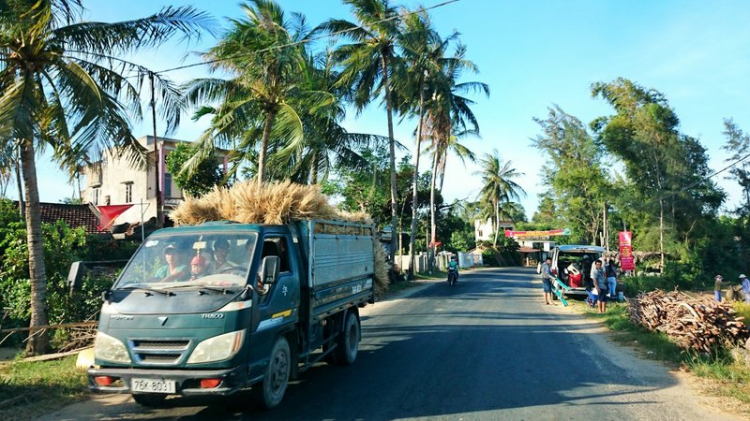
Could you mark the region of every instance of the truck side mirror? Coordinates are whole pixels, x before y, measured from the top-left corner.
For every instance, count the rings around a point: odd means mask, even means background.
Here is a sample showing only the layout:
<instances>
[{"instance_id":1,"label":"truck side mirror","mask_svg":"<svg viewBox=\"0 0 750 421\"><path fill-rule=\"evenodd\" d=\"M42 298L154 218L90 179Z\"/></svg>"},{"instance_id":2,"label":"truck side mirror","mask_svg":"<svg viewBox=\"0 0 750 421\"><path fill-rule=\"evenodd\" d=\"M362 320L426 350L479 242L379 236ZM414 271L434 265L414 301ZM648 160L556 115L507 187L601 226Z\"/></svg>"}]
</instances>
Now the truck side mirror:
<instances>
[{"instance_id":1,"label":"truck side mirror","mask_svg":"<svg viewBox=\"0 0 750 421\"><path fill-rule=\"evenodd\" d=\"M260 281L264 284L273 284L276 280L279 274L280 270L280 257L276 256L267 256L262 259L260 274Z\"/></svg>"},{"instance_id":2,"label":"truck side mirror","mask_svg":"<svg viewBox=\"0 0 750 421\"><path fill-rule=\"evenodd\" d=\"M85 271L85 266L83 261L76 261L71 264L67 278L67 282L70 290L70 294L72 294L74 290L80 289Z\"/></svg>"}]
</instances>

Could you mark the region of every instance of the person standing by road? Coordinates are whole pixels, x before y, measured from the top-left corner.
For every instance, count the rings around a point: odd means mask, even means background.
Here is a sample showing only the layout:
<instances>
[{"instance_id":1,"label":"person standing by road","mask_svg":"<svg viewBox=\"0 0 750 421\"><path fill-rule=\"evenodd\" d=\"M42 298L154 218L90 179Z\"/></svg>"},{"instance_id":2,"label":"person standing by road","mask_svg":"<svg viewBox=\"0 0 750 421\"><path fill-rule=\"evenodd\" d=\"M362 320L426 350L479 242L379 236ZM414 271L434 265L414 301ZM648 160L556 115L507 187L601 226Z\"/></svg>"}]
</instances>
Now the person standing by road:
<instances>
[{"instance_id":1,"label":"person standing by road","mask_svg":"<svg viewBox=\"0 0 750 421\"><path fill-rule=\"evenodd\" d=\"M722 301L722 286L723 276L721 275L716 275L715 278L714 293L715 299L718 303Z\"/></svg>"},{"instance_id":2,"label":"person standing by road","mask_svg":"<svg viewBox=\"0 0 750 421\"><path fill-rule=\"evenodd\" d=\"M617 270L616 265L614 259L610 259L607 264L605 272L606 274L606 280L609 292L609 295L612 300L617 300L617 291L616 293L617 281L616 279L617 275Z\"/></svg>"},{"instance_id":3,"label":"person standing by road","mask_svg":"<svg viewBox=\"0 0 750 421\"><path fill-rule=\"evenodd\" d=\"M750 303L750 279L749 281L745 274L741 274L739 277L741 284L741 289L746 303Z\"/></svg>"},{"instance_id":4,"label":"person standing by road","mask_svg":"<svg viewBox=\"0 0 750 421\"><path fill-rule=\"evenodd\" d=\"M552 299L552 283L554 279L554 276L551 270L551 258L547 257L541 269L543 288L545 300L545 305L556 305Z\"/></svg>"},{"instance_id":5,"label":"person standing by road","mask_svg":"<svg viewBox=\"0 0 750 421\"><path fill-rule=\"evenodd\" d=\"M602 260L596 260L592 272L592 279L598 295L598 299L597 304L599 313L606 313L606 303L607 299L608 287L604 276L604 272L602 268Z\"/></svg>"}]
</instances>

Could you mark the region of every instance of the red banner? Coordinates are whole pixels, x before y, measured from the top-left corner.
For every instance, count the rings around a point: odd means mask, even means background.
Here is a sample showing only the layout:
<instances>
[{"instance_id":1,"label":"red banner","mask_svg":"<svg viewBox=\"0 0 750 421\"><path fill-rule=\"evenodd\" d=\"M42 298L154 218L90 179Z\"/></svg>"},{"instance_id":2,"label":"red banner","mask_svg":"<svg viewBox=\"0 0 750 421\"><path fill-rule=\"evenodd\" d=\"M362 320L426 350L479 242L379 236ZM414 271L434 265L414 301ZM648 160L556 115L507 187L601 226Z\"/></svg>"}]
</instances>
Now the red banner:
<instances>
[{"instance_id":1,"label":"red banner","mask_svg":"<svg viewBox=\"0 0 750 421\"><path fill-rule=\"evenodd\" d=\"M620 257L621 269L624 271L631 271L635 269L634 260L632 250L632 233L628 231L619 232L619 243Z\"/></svg>"},{"instance_id":2,"label":"red banner","mask_svg":"<svg viewBox=\"0 0 750 421\"><path fill-rule=\"evenodd\" d=\"M129 209L134 205L131 204L129 205L120 205L96 206L100 213L100 224L101 224L98 228L103 231L104 230L108 230L113 223L116 218L123 213Z\"/></svg>"}]
</instances>

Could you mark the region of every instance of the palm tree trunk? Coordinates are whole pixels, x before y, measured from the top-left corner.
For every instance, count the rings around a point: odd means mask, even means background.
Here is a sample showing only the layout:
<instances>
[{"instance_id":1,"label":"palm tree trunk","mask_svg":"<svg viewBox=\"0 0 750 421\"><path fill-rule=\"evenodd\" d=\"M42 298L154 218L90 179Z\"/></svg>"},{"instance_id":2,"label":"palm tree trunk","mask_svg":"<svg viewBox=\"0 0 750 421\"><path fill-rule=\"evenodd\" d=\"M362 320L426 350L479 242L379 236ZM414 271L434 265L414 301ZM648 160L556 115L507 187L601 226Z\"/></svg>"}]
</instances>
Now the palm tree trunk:
<instances>
[{"instance_id":1,"label":"palm tree trunk","mask_svg":"<svg viewBox=\"0 0 750 421\"><path fill-rule=\"evenodd\" d=\"M419 167L419 160L421 151L422 131L424 116L424 94L422 89L420 92L419 119L417 129L416 150L414 162L414 176L413 183L412 206L412 216L410 242L410 266L409 273L411 279L414 275L415 271L415 246L417 223L418 193Z\"/></svg>"},{"instance_id":2,"label":"palm tree trunk","mask_svg":"<svg viewBox=\"0 0 750 421\"><path fill-rule=\"evenodd\" d=\"M258 161L258 170L257 177L259 185L261 185L265 182L266 162L268 146L272 127L277 113L273 111L266 116L261 142Z\"/></svg>"},{"instance_id":3,"label":"palm tree trunk","mask_svg":"<svg viewBox=\"0 0 750 421\"><path fill-rule=\"evenodd\" d=\"M496 247L499 229L500 216L499 211L499 202L495 202L494 206L495 210L495 227L494 231L495 231L493 246Z\"/></svg>"},{"instance_id":4,"label":"palm tree trunk","mask_svg":"<svg viewBox=\"0 0 750 421\"><path fill-rule=\"evenodd\" d=\"M442 156L439 167L440 177L439 187L438 190L442 193L445 175L445 172L447 156L448 151L447 148L446 149L442 155Z\"/></svg>"},{"instance_id":5,"label":"palm tree trunk","mask_svg":"<svg viewBox=\"0 0 750 421\"><path fill-rule=\"evenodd\" d=\"M438 165L438 155L437 147L434 155L431 178L430 197L431 230L431 240L430 249L431 253L430 260L430 270L432 270L432 261L435 255L436 228L435 207L435 195L436 177L436 173Z\"/></svg>"},{"instance_id":6,"label":"palm tree trunk","mask_svg":"<svg viewBox=\"0 0 750 421\"><path fill-rule=\"evenodd\" d=\"M14 162L16 178L18 191L19 209L19 214L21 218L25 218L25 208L23 183L21 171L20 148L15 150L15 162Z\"/></svg>"},{"instance_id":7,"label":"palm tree trunk","mask_svg":"<svg viewBox=\"0 0 750 421\"><path fill-rule=\"evenodd\" d=\"M29 272L31 280L31 310L30 331L26 349L26 355L38 355L44 353L49 344L49 337L46 331L35 331L33 327L46 326L48 322L45 310L46 306L46 273L43 252L43 243L40 208L34 146L31 140L26 140L21 147L21 161L23 168L23 176L27 201L26 212L27 243L29 255Z\"/></svg>"},{"instance_id":8,"label":"palm tree trunk","mask_svg":"<svg viewBox=\"0 0 750 421\"><path fill-rule=\"evenodd\" d=\"M398 221L397 200L397 183L395 157L395 143L393 129L392 107L388 73L388 56L386 52L381 55L381 60L383 76L383 84L387 110L387 117L389 141L389 154L390 168L391 190L391 212L392 216L391 225L391 244L390 257L392 264L394 261L397 244L395 235Z\"/></svg>"},{"instance_id":9,"label":"palm tree trunk","mask_svg":"<svg viewBox=\"0 0 750 421\"><path fill-rule=\"evenodd\" d=\"M317 156L317 151L314 151L313 153L310 171L310 175L309 180L311 185L316 185L318 181L317 178L318 173Z\"/></svg>"}]
</instances>

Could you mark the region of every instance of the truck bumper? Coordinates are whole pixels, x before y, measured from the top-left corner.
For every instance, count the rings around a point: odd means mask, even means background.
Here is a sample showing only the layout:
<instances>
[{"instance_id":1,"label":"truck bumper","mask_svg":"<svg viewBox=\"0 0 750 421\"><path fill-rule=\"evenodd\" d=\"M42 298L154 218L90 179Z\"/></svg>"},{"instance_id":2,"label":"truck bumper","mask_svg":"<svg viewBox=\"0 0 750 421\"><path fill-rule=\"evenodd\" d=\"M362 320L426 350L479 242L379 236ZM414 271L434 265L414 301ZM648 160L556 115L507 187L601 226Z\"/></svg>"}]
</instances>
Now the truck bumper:
<instances>
[{"instance_id":1,"label":"truck bumper","mask_svg":"<svg viewBox=\"0 0 750 421\"><path fill-rule=\"evenodd\" d=\"M247 386L247 368L237 367L231 369L213 370L174 370L115 368L92 368L88 370L89 389L93 392L124 394L132 394L131 386L133 378L144 379L174 380L176 384L176 394L187 396L206 395L226 396L234 393ZM210 388L201 388L201 379L222 379L218 386ZM95 377L106 376L114 380L110 386L102 386L96 382Z\"/></svg>"}]
</instances>

